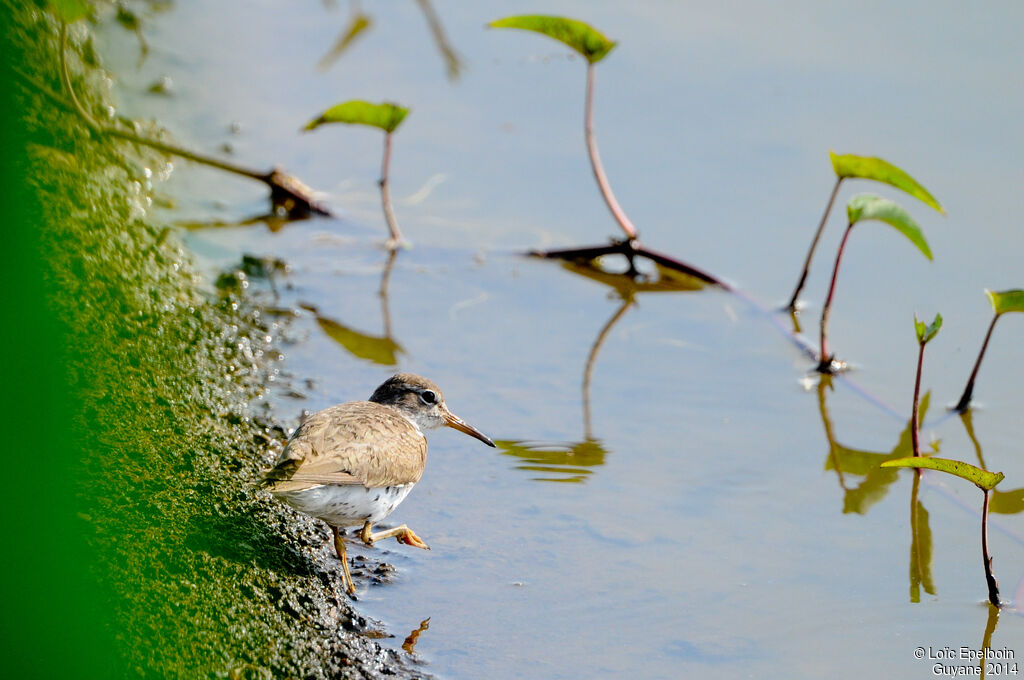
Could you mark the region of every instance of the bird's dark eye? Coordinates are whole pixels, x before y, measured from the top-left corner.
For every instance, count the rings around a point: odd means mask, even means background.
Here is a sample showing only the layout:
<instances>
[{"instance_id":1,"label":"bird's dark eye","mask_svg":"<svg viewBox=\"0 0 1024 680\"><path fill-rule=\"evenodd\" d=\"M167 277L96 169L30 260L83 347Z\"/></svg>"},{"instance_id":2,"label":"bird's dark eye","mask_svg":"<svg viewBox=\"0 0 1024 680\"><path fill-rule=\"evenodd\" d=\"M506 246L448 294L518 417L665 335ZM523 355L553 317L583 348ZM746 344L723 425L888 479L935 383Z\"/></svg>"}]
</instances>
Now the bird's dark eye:
<instances>
[{"instance_id":1,"label":"bird's dark eye","mask_svg":"<svg viewBox=\"0 0 1024 680\"><path fill-rule=\"evenodd\" d=\"M420 399L426 404L430 405L435 404L437 400L437 396L435 392L431 390L425 390L420 393Z\"/></svg>"}]
</instances>

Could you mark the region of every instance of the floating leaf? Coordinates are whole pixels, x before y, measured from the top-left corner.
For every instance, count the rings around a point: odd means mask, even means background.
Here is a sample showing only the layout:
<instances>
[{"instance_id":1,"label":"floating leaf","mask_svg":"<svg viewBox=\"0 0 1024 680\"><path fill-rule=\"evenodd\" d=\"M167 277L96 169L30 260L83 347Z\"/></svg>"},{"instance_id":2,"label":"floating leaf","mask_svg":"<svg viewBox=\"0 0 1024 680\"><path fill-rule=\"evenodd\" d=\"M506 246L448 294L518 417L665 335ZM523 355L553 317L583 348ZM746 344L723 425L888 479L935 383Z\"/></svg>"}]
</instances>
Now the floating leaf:
<instances>
[{"instance_id":1,"label":"floating leaf","mask_svg":"<svg viewBox=\"0 0 1024 680\"><path fill-rule=\"evenodd\" d=\"M1024 290L1016 289L998 292L994 292L986 289L985 291L989 298L993 308L997 315L1000 315L1007 312L1024 312Z\"/></svg>"},{"instance_id":2,"label":"floating leaf","mask_svg":"<svg viewBox=\"0 0 1024 680\"><path fill-rule=\"evenodd\" d=\"M89 15L91 11L91 5L83 0L50 0L50 5L63 22L70 24Z\"/></svg>"},{"instance_id":3,"label":"floating leaf","mask_svg":"<svg viewBox=\"0 0 1024 680\"><path fill-rule=\"evenodd\" d=\"M882 221L892 226L905 235L930 261L934 258L920 228L907 211L898 204L892 201L873 194L859 194L850 199L847 206L848 219L851 225L861 221L870 220Z\"/></svg>"},{"instance_id":4,"label":"floating leaf","mask_svg":"<svg viewBox=\"0 0 1024 680\"><path fill-rule=\"evenodd\" d=\"M964 462L940 458L920 456L892 460L882 463L880 467L904 467L933 469L955 475L973 483L983 490L991 490L1005 478L1002 472L992 473Z\"/></svg>"},{"instance_id":5,"label":"floating leaf","mask_svg":"<svg viewBox=\"0 0 1024 680\"><path fill-rule=\"evenodd\" d=\"M389 132L393 132L409 113L409 109L393 103L387 102L377 104L360 100L351 100L331 107L309 122L303 127L304 131L312 130L324 124L333 123L358 124L376 127Z\"/></svg>"},{"instance_id":6,"label":"floating leaf","mask_svg":"<svg viewBox=\"0 0 1024 680\"><path fill-rule=\"evenodd\" d=\"M934 320L930 325L926 325L917 319L915 314L914 320L916 333L919 344L923 345L930 341L938 332L942 325L942 319L941 314L937 314Z\"/></svg>"},{"instance_id":7,"label":"floating leaf","mask_svg":"<svg viewBox=\"0 0 1024 680\"><path fill-rule=\"evenodd\" d=\"M493 28L512 28L533 31L546 35L565 44L583 56L590 63L596 63L605 57L617 44L587 24L577 20L562 17L539 15L522 15L508 17L491 22L489 26Z\"/></svg>"},{"instance_id":8,"label":"floating leaf","mask_svg":"<svg viewBox=\"0 0 1024 680\"><path fill-rule=\"evenodd\" d=\"M901 190L923 202L941 213L945 213L944 209L934 197L912 177L900 168L880 158L851 155L838 155L830 150L830 156L835 173L839 178L856 178L869 179L887 184Z\"/></svg>"}]
</instances>

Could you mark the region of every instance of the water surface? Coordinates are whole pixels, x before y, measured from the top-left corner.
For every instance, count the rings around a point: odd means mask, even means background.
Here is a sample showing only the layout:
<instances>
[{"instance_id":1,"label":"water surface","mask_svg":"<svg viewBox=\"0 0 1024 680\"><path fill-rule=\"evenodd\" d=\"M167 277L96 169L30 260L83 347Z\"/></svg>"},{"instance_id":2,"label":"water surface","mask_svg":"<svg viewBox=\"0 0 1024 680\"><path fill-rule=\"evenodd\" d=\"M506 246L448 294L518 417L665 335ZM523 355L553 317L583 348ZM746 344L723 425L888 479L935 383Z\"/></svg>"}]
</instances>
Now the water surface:
<instances>
[{"instance_id":1,"label":"water surface","mask_svg":"<svg viewBox=\"0 0 1024 680\"><path fill-rule=\"evenodd\" d=\"M926 475L918 499L927 510L933 545L930 589L911 588L911 473L879 475L876 462L898 452L909 414L916 352L911 317L942 313L947 323L927 352L924 385L933 395L923 438L947 456L978 463L974 445L959 417L940 417L959 395L991 313L982 290L1020 287L1024 97L1019 84L1024 58L1017 45L1023 10L1016 4L864 3L851 8L792 1L763 7L731 3L553 3L541 10L586 19L621 43L597 69L597 133L612 185L647 243L725 277L766 307L786 300L833 181L827 151L883 156L915 174L949 210L945 217L883 188L851 184L840 199L866 189L897 198L919 219L936 257L929 263L888 226L865 223L852 237L833 311L832 345L859 369L829 390L804 379L813 364L779 330L788 324L725 292L639 293L603 337L583 395L584 371L602 329L629 302L611 287L513 253L524 248L598 243L617 232L590 177L582 136L583 63L541 36L482 29L492 18L539 9L518 2L438 3L435 8L465 68L452 83L416 3L362 3L373 27L326 72L315 67L349 19L347 5L178 2L144 23L151 54L139 64L134 37L112 27L102 31L103 49L119 67L118 95L130 115L155 117L188 144L212 150L229 143L237 160L260 168L278 163L327 194L341 218L307 220L273 232L261 224L191 231L187 239L212 275L247 253L283 258L293 270L277 281L281 306L311 306L353 338L390 336L392 341L345 349L308 310L295 322L283 369L313 383L298 398L273 395L275 412L295 424L301 411L363 397L395 369L420 372L440 383L454 412L505 444L504 454L449 430L432 435L427 474L395 515L431 543L430 553L390 544L374 549L399 569L394 583L362 591L361 606L400 640L429 616L415 651L429 671L447 677L676 677L701 670L747 676L929 676L933 662L914 659L915 647L980 647L988 616L979 544L980 491L962 481ZM973 432L989 468L1004 471L1006 492L1024 487L1016 414L1021 406L1020 318L1002 319L977 388ZM394 99L414 109L395 137L392 179L398 217L415 248L399 253L389 273L386 320L378 293L387 258L377 192L381 139L373 130L336 127L301 136L298 127L325 107L347 98ZM236 222L265 211L263 187L181 164L165 188L177 206L164 215L172 222ZM993 514L991 548L1005 598L1017 600L1024 568L1024 515ZM826 233L806 291L809 307L801 319L812 338L840 230L841 208ZM1024 619L1006 610L991 641L1023 653ZM166 74L174 85L168 98L144 94L150 83Z\"/></svg>"}]
</instances>

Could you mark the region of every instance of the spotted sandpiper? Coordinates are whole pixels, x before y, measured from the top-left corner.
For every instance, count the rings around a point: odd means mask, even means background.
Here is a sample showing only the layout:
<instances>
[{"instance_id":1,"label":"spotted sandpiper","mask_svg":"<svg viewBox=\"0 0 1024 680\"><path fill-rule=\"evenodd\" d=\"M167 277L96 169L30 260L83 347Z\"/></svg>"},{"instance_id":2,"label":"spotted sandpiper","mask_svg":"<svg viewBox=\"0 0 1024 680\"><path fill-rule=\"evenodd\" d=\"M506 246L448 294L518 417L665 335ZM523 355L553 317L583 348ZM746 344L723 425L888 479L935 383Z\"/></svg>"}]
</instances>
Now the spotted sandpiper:
<instances>
[{"instance_id":1,"label":"spotted sandpiper","mask_svg":"<svg viewBox=\"0 0 1024 680\"><path fill-rule=\"evenodd\" d=\"M415 374L396 374L381 384L367 401L348 402L325 409L307 418L294 433L264 481L265 489L301 512L324 521L332 529L335 550L342 564L346 591L353 595L355 589L347 563L345 543L340 528L363 525L358 536L366 544L393 537L399 542L425 549L430 548L405 524L384 531L372 532L372 526L386 517L402 502L422 475L426 460L427 442L421 428L451 427L470 435L493 447L494 443L485 435L453 414L446 405L441 390L431 381Z\"/></svg>"}]
</instances>

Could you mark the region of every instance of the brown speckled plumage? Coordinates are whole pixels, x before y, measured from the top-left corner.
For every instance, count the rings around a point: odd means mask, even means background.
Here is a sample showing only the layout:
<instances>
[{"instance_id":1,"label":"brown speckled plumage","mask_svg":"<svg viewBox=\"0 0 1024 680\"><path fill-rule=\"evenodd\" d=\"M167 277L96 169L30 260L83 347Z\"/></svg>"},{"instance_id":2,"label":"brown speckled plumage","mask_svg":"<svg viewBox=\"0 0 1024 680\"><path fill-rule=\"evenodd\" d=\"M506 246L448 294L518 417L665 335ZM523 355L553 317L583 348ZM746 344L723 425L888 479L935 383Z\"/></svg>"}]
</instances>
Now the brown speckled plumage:
<instances>
[{"instance_id":1,"label":"brown speckled plumage","mask_svg":"<svg viewBox=\"0 0 1024 680\"><path fill-rule=\"evenodd\" d=\"M320 484L361 485L370 488L400 485L418 482L422 475L426 460L427 442L425 436L395 408L368 401L356 401L329 407L307 418L296 431L279 458L275 468L267 475L268 487L271 491L296 491Z\"/></svg>"},{"instance_id":2,"label":"brown speckled plumage","mask_svg":"<svg viewBox=\"0 0 1024 680\"><path fill-rule=\"evenodd\" d=\"M438 387L426 378L412 374L397 374L380 385L368 401L350 402L327 408L307 418L297 429L282 452L275 466L264 478L264 487L280 499L300 511L325 521L332 529L336 551L343 564L346 587L350 594L355 590L347 565L344 538L338 528L361 525L360 538L367 544L392 536L400 542L423 548L428 546L406 525L375 533L371 531L373 524L388 516L421 478L426 463L427 441L421 429L449 426L472 436L493 447L491 440L450 412Z\"/></svg>"}]
</instances>

